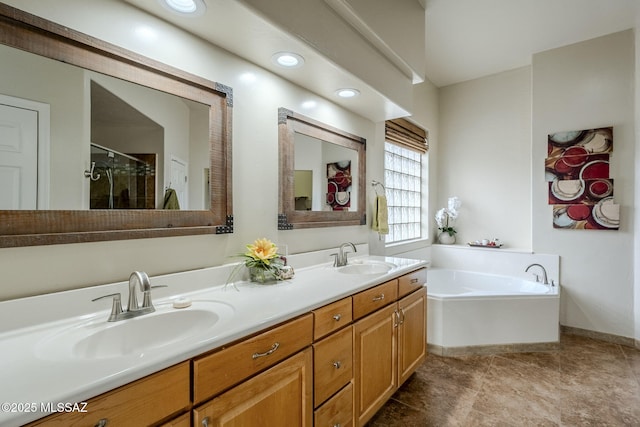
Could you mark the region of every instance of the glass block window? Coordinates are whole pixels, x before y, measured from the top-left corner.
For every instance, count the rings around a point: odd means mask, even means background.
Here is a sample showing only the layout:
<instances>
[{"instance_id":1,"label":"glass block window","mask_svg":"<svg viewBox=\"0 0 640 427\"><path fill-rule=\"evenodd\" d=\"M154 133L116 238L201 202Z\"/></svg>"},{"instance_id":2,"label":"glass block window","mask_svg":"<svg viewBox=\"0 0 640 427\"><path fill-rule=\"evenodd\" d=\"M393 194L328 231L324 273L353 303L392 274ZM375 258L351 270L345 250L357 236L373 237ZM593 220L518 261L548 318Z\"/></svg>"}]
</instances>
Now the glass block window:
<instances>
[{"instance_id":1,"label":"glass block window","mask_svg":"<svg viewBox=\"0 0 640 427\"><path fill-rule=\"evenodd\" d=\"M385 142L385 158L384 162L385 176L385 182L388 210L389 233L386 237L386 243L394 243L421 238L422 230L421 224L422 154L393 143Z\"/></svg>"}]
</instances>

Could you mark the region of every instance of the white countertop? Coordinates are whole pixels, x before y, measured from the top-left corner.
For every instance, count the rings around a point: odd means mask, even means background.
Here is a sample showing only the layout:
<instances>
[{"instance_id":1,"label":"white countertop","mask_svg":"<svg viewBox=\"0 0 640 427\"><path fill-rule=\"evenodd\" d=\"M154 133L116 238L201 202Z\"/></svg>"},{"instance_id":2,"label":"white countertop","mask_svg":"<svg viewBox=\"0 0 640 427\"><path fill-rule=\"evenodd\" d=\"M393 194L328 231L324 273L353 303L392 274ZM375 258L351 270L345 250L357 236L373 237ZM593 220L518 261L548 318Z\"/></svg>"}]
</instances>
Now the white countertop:
<instances>
[{"instance_id":1,"label":"white countertop","mask_svg":"<svg viewBox=\"0 0 640 427\"><path fill-rule=\"evenodd\" d=\"M75 403L85 402L90 398L274 325L359 291L384 282L426 265L425 261L400 258L368 256L366 259L391 263L396 266L386 274L376 275L342 274L328 263L296 269L295 278L272 285L259 285L247 282L236 282L237 290L224 284L233 265L210 268L150 278L152 285L168 285L153 291L153 304L159 309L168 307L177 297L187 297L194 301L216 301L231 307L233 316L205 337L183 340L174 346L164 346L161 350L110 358L90 359L64 356L65 351L56 352L44 351L43 343L55 342L54 335L80 324L106 322L111 306L110 298L92 304L91 299L114 292L121 292L125 306L128 293L128 285L124 282L14 300L0 302L0 426L14 426L24 424L47 415L40 411L42 404ZM359 263L363 258L353 258L352 263ZM6 403L15 405L7 410ZM37 408L37 412L28 412L32 408Z\"/></svg>"}]
</instances>

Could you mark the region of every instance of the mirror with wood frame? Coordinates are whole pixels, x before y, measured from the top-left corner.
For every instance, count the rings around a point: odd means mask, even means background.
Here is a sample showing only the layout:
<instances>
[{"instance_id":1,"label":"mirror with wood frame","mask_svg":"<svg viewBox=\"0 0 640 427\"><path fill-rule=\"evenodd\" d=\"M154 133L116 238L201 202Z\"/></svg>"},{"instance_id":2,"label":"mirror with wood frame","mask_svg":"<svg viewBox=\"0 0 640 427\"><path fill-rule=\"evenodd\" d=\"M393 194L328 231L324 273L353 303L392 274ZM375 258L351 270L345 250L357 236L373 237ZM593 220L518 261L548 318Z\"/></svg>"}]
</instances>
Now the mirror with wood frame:
<instances>
[{"instance_id":1,"label":"mirror with wood frame","mask_svg":"<svg viewBox=\"0 0 640 427\"><path fill-rule=\"evenodd\" d=\"M280 182L278 228L284 230L303 228L361 225L366 224L365 188L366 154L366 139L325 124L285 108L280 108L278 117L279 135L279 174Z\"/></svg>"},{"instance_id":2,"label":"mirror with wood frame","mask_svg":"<svg viewBox=\"0 0 640 427\"><path fill-rule=\"evenodd\" d=\"M10 247L205 234L233 233L231 181L231 131L233 98L231 88L188 73L0 3L0 61L3 70L28 55L56 64L51 67L73 66L73 71L62 70L59 74L77 74L80 88L59 90L57 98L49 93L54 90L43 82L9 81L9 74L34 74L32 69L9 69L0 88L0 108L11 102L36 108L36 117L52 117L44 126L36 125L36 142L41 145L48 140L48 146L35 148L36 167L25 173L6 172L23 168L4 165L0 152L0 179L4 180L0 194L0 247ZM194 189L185 188L181 207L176 196L169 204L162 199L190 176L188 165L199 183ZM157 119L143 104L152 104L159 111L167 108L158 99L180 106L179 115L173 110L164 113L170 120ZM146 148L139 133L141 128L153 128L148 133L160 134L160 148ZM19 186L26 178L32 179L31 204L22 207L11 201L26 197ZM103 193L94 198L90 183L100 180ZM123 185L121 175L126 172L131 184ZM116 115L125 121L116 125ZM195 194L188 203L186 194Z\"/></svg>"}]
</instances>

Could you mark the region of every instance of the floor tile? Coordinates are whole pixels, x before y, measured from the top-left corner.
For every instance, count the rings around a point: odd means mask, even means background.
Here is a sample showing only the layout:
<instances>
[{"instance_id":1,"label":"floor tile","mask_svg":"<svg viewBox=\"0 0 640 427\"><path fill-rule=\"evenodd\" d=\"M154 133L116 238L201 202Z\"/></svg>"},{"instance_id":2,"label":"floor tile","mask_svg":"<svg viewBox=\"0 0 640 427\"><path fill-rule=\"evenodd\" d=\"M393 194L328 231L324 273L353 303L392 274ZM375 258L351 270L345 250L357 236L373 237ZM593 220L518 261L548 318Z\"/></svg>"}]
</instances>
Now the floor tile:
<instances>
[{"instance_id":1,"label":"floor tile","mask_svg":"<svg viewBox=\"0 0 640 427\"><path fill-rule=\"evenodd\" d=\"M442 357L430 354L418 369L375 416L368 425L373 427L390 426L434 426L455 427L488 426L560 426L564 427L601 426L640 426L640 350L577 335L561 334L561 344L557 350L537 353L510 353L474 356Z\"/></svg>"}]
</instances>

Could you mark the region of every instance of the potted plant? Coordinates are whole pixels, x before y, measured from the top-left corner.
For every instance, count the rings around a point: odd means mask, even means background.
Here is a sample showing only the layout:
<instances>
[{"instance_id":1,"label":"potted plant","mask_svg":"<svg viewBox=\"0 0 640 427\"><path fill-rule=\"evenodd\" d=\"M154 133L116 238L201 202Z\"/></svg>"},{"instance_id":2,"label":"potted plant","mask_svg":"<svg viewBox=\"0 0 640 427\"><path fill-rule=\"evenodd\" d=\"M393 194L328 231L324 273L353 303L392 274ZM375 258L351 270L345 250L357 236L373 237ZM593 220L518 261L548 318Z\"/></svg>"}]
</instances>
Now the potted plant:
<instances>
[{"instance_id":1,"label":"potted plant","mask_svg":"<svg viewBox=\"0 0 640 427\"><path fill-rule=\"evenodd\" d=\"M460 207L460 200L456 197L450 197L448 201L448 207L438 210L435 216L435 219L438 225L439 234L438 235L438 242L444 244L454 244L456 240L456 236L457 231L454 226L456 220L458 215L458 210Z\"/></svg>"}]
</instances>

